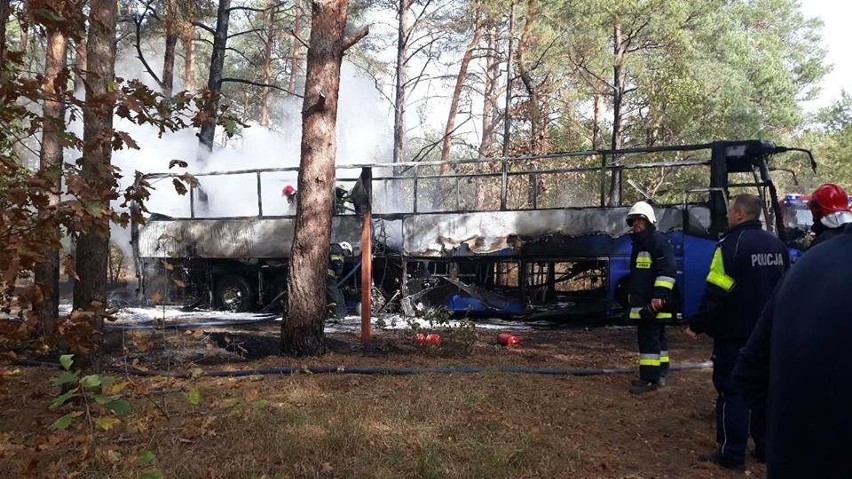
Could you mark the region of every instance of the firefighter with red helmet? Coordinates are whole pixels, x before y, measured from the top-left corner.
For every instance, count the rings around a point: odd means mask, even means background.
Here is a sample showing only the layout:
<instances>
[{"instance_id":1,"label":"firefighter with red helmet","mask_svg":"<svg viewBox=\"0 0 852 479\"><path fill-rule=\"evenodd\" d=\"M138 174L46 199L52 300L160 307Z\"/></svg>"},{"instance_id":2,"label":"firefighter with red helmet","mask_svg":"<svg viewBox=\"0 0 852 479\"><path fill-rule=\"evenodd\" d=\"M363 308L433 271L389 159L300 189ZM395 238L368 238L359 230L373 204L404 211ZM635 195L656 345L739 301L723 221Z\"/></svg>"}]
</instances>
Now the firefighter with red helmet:
<instances>
[{"instance_id":1,"label":"firefighter with red helmet","mask_svg":"<svg viewBox=\"0 0 852 479\"><path fill-rule=\"evenodd\" d=\"M288 184L282 189L282 195L286 198L288 205L292 206L295 202L297 193L297 191L292 185Z\"/></svg>"},{"instance_id":2,"label":"firefighter with red helmet","mask_svg":"<svg viewBox=\"0 0 852 479\"><path fill-rule=\"evenodd\" d=\"M676 279L676 266L672 246L664 235L656 230L656 218L653 208L647 202L641 201L632 206L626 218L627 225L631 228L632 251L630 264L629 291L628 303L630 308L629 319L637 322L637 336L640 355L639 368L639 377L631 382L630 393L641 394L655 390L662 386L669 366L668 344L664 325L672 319L671 298Z\"/></svg>"},{"instance_id":3,"label":"firefighter with red helmet","mask_svg":"<svg viewBox=\"0 0 852 479\"><path fill-rule=\"evenodd\" d=\"M852 222L852 214L849 207L849 196L843 188L836 184L826 183L816 189L811 196L808 206L813 216L813 223L812 230L815 235L810 247L817 245L841 234L845 225Z\"/></svg>"}]
</instances>

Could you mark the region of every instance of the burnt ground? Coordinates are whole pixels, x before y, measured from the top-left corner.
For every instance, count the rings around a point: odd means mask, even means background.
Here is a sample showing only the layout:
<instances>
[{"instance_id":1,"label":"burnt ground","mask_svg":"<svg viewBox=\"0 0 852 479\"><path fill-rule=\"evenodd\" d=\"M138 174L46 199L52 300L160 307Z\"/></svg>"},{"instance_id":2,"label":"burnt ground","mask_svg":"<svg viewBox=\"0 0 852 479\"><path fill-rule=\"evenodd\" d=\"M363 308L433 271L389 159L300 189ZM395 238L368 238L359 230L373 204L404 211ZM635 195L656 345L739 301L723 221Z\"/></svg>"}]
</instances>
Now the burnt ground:
<instances>
[{"instance_id":1,"label":"burnt ground","mask_svg":"<svg viewBox=\"0 0 852 479\"><path fill-rule=\"evenodd\" d=\"M510 348L497 344L497 330L478 330L460 342L473 348L465 357L445 332L446 348L416 345L410 331L381 331L367 351L354 333L328 334L329 353L315 358L295 359L278 356L280 323L264 323L238 328L216 328L166 332L132 331L110 333L107 365L142 370L193 372L195 380L116 374L124 384L122 393L134 406L134 413L115 429L99 433L97 442L105 452L80 454L82 426L74 433L52 433L48 426L66 411L46 408L58 391L48 385L56 370L5 364L0 371L0 473L3 478L25 474L44 477L80 472L89 477L137 477L147 470L136 461L139 450L150 449L158 458L151 465L168 477L607 477L625 478L742 477L696 459L714 447L713 391L709 369L673 371L666 388L640 397L627 393L630 373L586 377L506 373L499 368L631 368L636 362L635 329L628 327L584 327L523 332L521 345ZM389 369L474 366L486 370L475 374L439 373L408 375L310 374L309 369L368 367ZM678 327L669 330L673 363L700 363L710 359L710 340L690 341ZM217 379L209 372L285 367L304 372ZM187 403L188 393L196 388L204 393L201 404ZM751 461L745 474L763 476L764 467Z\"/></svg>"}]
</instances>

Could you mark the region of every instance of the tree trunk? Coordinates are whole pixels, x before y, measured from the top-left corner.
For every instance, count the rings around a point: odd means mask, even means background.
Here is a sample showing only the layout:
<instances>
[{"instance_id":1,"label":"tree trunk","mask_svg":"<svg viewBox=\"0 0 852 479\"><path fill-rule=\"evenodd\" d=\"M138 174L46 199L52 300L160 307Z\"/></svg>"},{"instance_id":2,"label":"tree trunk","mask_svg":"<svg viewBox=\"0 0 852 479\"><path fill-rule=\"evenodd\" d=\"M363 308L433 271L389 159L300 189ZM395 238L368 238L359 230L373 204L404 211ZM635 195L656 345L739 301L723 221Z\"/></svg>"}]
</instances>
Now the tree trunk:
<instances>
[{"instance_id":1,"label":"tree trunk","mask_svg":"<svg viewBox=\"0 0 852 479\"><path fill-rule=\"evenodd\" d=\"M527 153L532 154L541 153L543 148L543 126L544 122L539 92L527 64L527 56L532 40L532 26L537 20L537 7L536 0L527 0L527 16L518 46L517 53L518 74L528 94L528 115L530 123L530 135Z\"/></svg>"},{"instance_id":2,"label":"tree trunk","mask_svg":"<svg viewBox=\"0 0 852 479\"><path fill-rule=\"evenodd\" d=\"M43 90L45 97L43 104L44 127L42 133L42 143L39 170L51 177L51 188L46 192L51 210L60 200L63 157L63 149L60 136L64 131L63 104L57 97L57 91L63 91L65 86L56 84L59 75L66 65L67 39L62 32L50 29L47 34L44 85ZM39 309L43 338L52 338L55 334L59 303L59 273L60 269L59 258L60 232L57 226L51 233L51 238L44 238L47 245L45 249L45 261L35 267L35 281L42 291L43 301Z\"/></svg>"},{"instance_id":3,"label":"tree trunk","mask_svg":"<svg viewBox=\"0 0 852 479\"><path fill-rule=\"evenodd\" d=\"M0 0L0 74L4 73L6 69L6 62L5 58L6 54L6 24L10 14L10 0Z\"/></svg>"},{"instance_id":4,"label":"tree trunk","mask_svg":"<svg viewBox=\"0 0 852 479\"><path fill-rule=\"evenodd\" d=\"M499 61L495 53L497 38L496 26L491 25L487 37L487 47L488 51L483 99L482 116L482 122L481 124L482 134L478 151L479 158L483 159L490 156L494 141L494 130L496 125L495 116L495 106L497 98L496 86L499 73Z\"/></svg>"},{"instance_id":5,"label":"tree trunk","mask_svg":"<svg viewBox=\"0 0 852 479\"><path fill-rule=\"evenodd\" d=\"M442 176L449 174L449 163L452 144L452 137L458 112L458 107L464 86L466 82L469 66L473 58L473 53L479 45L482 33L481 22L482 13L481 2L477 1L475 7L476 11L475 15L473 35L462 57L460 67L451 99L444 135L442 141L440 172ZM432 196L433 209L439 209L446 195L446 185L442 178L438 179L436 193Z\"/></svg>"},{"instance_id":6,"label":"tree trunk","mask_svg":"<svg viewBox=\"0 0 852 479\"><path fill-rule=\"evenodd\" d=\"M294 7L293 42L291 52L290 65L289 92L294 93L297 89L298 81L302 71L302 53L303 49L302 45L303 23L304 15L303 0L295 0Z\"/></svg>"},{"instance_id":7,"label":"tree trunk","mask_svg":"<svg viewBox=\"0 0 852 479\"><path fill-rule=\"evenodd\" d=\"M184 76L185 90L192 92L196 89L195 82L195 78L194 67L196 50L193 36L186 36L182 41L184 48Z\"/></svg>"},{"instance_id":8,"label":"tree trunk","mask_svg":"<svg viewBox=\"0 0 852 479\"><path fill-rule=\"evenodd\" d=\"M394 108L394 128L393 163L405 162L405 119L406 99L407 65L409 27L408 22L408 11L411 6L411 0L399 0L397 13L398 17L396 73Z\"/></svg>"},{"instance_id":9,"label":"tree trunk","mask_svg":"<svg viewBox=\"0 0 852 479\"><path fill-rule=\"evenodd\" d=\"M303 127L298 185L299 196L295 220L295 228L288 279L288 313L282 324L282 353L298 356L318 355L324 352L324 321L327 313L325 287L331 234L332 194L336 149L336 121L341 63L345 51L366 34L366 29L362 29L352 37L343 37L347 16L348 0L315 0L312 5L312 21L307 63L303 110Z\"/></svg>"},{"instance_id":10,"label":"tree trunk","mask_svg":"<svg viewBox=\"0 0 852 479\"><path fill-rule=\"evenodd\" d=\"M274 43L275 36L274 15L275 11L274 6L278 0L270 0L267 6L268 9L265 13L266 21L266 39L264 47L264 58L262 83L269 86L272 76L272 70ZM269 98L270 88L267 86L263 86L261 92L261 99L260 124L265 127L269 127Z\"/></svg>"},{"instance_id":11,"label":"tree trunk","mask_svg":"<svg viewBox=\"0 0 852 479\"><path fill-rule=\"evenodd\" d=\"M75 41L75 61L76 73L74 77L74 91L76 92L84 89L85 73L87 66L87 47L85 37Z\"/></svg>"},{"instance_id":12,"label":"tree trunk","mask_svg":"<svg viewBox=\"0 0 852 479\"><path fill-rule=\"evenodd\" d=\"M601 96L598 94L594 94L593 117L591 145L592 145L592 149L596 150L600 148L601 144L601 132L600 123L602 115L602 105Z\"/></svg>"},{"instance_id":13,"label":"tree trunk","mask_svg":"<svg viewBox=\"0 0 852 479\"><path fill-rule=\"evenodd\" d=\"M116 44L117 3L113 0L89 0L89 30L87 44L87 55L88 65L86 87L86 106L84 110L84 138L83 155L80 161L83 186L80 195L80 200L88 211L107 211L115 184L114 174L111 168L114 99L113 91ZM73 307L77 309L102 312L106 305L107 265L109 253L109 220L105 214L90 216L86 230L77 238L76 253L76 271L79 278L74 289ZM98 331L103 329L103 317L96 313L94 326Z\"/></svg>"},{"instance_id":14,"label":"tree trunk","mask_svg":"<svg viewBox=\"0 0 852 479\"><path fill-rule=\"evenodd\" d=\"M162 82L161 86L163 95L167 98L171 98L173 91L173 86L175 59L175 51L178 39L177 26L178 18L176 0L167 0L166 4L165 27L166 32L164 60L163 63Z\"/></svg>"},{"instance_id":15,"label":"tree trunk","mask_svg":"<svg viewBox=\"0 0 852 479\"><path fill-rule=\"evenodd\" d=\"M199 136L199 144L198 159L203 165L212 152L215 133L216 119L221 93L221 84L228 33L230 8L230 0L219 0L217 19L217 24L214 36L213 47L210 64L210 70L207 88L207 97L204 107L207 113L206 118L200 129Z\"/></svg>"},{"instance_id":16,"label":"tree trunk","mask_svg":"<svg viewBox=\"0 0 852 479\"><path fill-rule=\"evenodd\" d=\"M617 18L613 27L613 52L614 56L613 71L613 86L612 90L613 102L613 115L611 141L611 150L616 150L622 147L622 112L624 89L624 63L626 51L622 38L621 23ZM617 169L612 171L610 189L610 206L618 206L621 201L621 171ZM618 159L613 153L612 164L617 165Z\"/></svg>"}]
</instances>

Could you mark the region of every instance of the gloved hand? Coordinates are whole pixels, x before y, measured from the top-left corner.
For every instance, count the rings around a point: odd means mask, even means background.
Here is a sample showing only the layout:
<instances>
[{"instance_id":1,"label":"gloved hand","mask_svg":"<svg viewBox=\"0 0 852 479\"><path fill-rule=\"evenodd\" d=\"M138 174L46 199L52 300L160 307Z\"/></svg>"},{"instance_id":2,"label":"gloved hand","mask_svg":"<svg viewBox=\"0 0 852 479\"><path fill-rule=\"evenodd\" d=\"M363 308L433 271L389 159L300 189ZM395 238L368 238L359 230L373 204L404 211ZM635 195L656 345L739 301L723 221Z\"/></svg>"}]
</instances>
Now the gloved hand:
<instances>
[{"instance_id":1,"label":"gloved hand","mask_svg":"<svg viewBox=\"0 0 852 479\"><path fill-rule=\"evenodd\" d=\"M639 314L641 319L646 321L651 320L656 320L657 311L652 304L648 304L640 310Z\"/></svg>"}]
</instances>

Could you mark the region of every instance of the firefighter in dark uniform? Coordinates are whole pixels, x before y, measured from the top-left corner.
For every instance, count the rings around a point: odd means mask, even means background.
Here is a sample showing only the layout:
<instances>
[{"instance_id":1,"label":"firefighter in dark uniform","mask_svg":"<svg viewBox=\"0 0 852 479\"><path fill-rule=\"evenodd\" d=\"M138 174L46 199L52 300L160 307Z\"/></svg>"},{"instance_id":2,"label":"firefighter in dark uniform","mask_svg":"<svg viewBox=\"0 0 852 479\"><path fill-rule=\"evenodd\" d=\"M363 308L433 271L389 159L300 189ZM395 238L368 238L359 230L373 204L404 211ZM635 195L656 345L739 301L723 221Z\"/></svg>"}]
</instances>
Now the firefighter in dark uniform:
<instances>
[{"instance_id":1,"label":"firefighter in dark uniform","mask_svg":"<svg viewBox=\"0 0 852 479\"><path fill-rule=\"evenodd\" d=\"M779 284L734 367L733 380L749 404L766 404L768 428L766 444L767 478L772 479L825 478L852 478L852 370L849 366L849 352L852 345L852 310L844 293L852 282L852 225L848 225L839 236L802 256Z\"/></svg>"},{"instance_id":2,"label":"firefighter in dark uniform","mask_svg":"<svg viewBox=\"0 0 852 479\"><path fill-rule=\"evenodd\" d=\"M713 382L718 394L716 404L716 436L718 450L700 457L729 469L742 470L745 466L745 455L749 433L755 441L754 456L759 459L765 458L765 411L758 409L750 411L745 400L732 385L732 372L740 350L744 346L775 286L790 264L787 249L777 237L763 230L759 217L762 210L762 202L757 196L745 194L734 197L727 214L729 230L718 243L710 267L698 311L689 322L686 333L696 339L698 334L705 333L713 337Z\"/></svg>"},{"instance_id":3,"label":"firefighter in dark uniform","mask_svg":"<svg viewBox=\"0 0 852 479\"><path fill-rule=\"evenodd\" d=\"M815 236L809 247L813 247L841 234L846 224L852 223L852 213L849 209L849 198L846 191L837 184L827 183L816 189L811 196L808 205L813 217L813 223L812 230Z\"/></svg>"},{"instance_id":4,"label":"firefighter in dark uniform","mask_svg":"<svg viewBox=\"0 0 852 479\"><path fill-rule=\"evenodd\" d=\"M334 309L336 319L343 319L347 313L345 299L338 285L338 282L342 274L346 257L351 256L353 252L352 247L348 242L342 242L340 243L332 243L330 246L330 255L327 276L326 286L328 299L330 304Z\"/></svg>"},{"instance_id":5,"label":"firefighter in dark uniform","mask_svg":"<svg viewBox=\"0 0 852 479\"><path fill-rule=\"evenodd\" d=\"M640 394L658 389L662 385L670 363L665 326L673 317L670 309L671 297L675 282L676 268L672 246L664 235L656 230L656 219L653 209L648 203L639 201L629 210L626 221L632 230L631 237L633 246L630 263L630 277L628 302L630 308L629 319L637 322L637 333L640 356L639 367L639 378L632 381L630 393Z\"/></svg>"}]
</instances>

